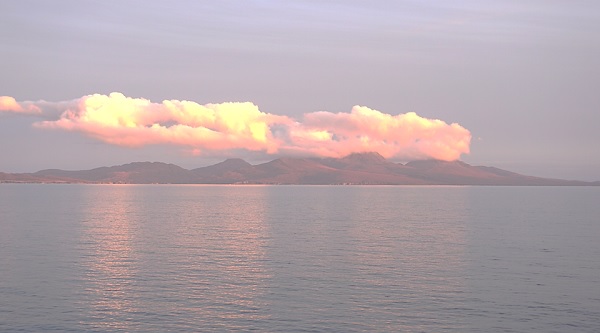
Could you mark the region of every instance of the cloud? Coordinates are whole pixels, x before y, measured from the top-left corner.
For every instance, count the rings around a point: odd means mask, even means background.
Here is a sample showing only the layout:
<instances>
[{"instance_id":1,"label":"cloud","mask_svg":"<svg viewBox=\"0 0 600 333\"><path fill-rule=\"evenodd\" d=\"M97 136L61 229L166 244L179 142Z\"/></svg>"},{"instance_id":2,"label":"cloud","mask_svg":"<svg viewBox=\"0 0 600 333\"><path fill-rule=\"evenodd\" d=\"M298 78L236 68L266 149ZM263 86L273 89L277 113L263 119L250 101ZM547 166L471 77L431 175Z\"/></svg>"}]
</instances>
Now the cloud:
<instances>
[{"instance_id":1,"label":"cloud","mask_svg":"<svg viewBox=\"0 0 600 333\"><path fill-rule=\"evenodd\" d=\"M24 102L18 103L13 97L7 96L0 96L0 112L2 111L9 112L25 114L39 114L43 111L39 108L31 102Z\"/></svg>"},{"instance_id":2,"label":"cloud","mask_svg":"<svg viewBox=\"0 0 600 333\"><path fill-rule=\"evenodd\" d=\"M350 113L317 112L305 114L302 125L292 129L291 136L297 147L319 155L338 157L347 155L354 152L363 152L376 151L385 157L407 160L426 159L454 160L459 158L461 154L468 153L471 136L469 131L457 124L448 124L440 120L423 118L412 112L395 116L360 106L355 106Z\"/></svg>"},{"instance_id":3,"label":"cloud","mask_svg":"<svg viewBox=\"0 0 600 333\"><path fill-rule=\"evenodd\" d=\"M300 121L287 116L265 113L252 103L226 103L202 105L191 101L167 100L157 103L141 98L131 98L119 93L107 95L96 94L85 96L75 100L55 103L42 101L38 102L17 102L14 98L6 96L0 97L0 111L35 114L46 119L33 124L37 127L80 132L104 142L115 145L134 147L157 144L169 144L183 147L197 154L242 150L261 152L268 154L288 154L327 157L339 157L358 152L376 151L388 158L400 160L429 159L454 160L469 152L471 136L469 131L456 123L449 124L440 120L423 118L412 112L403 114L392 115L360 106L353 107L350 113L315 112L305 113Z\"/></svg>"}]
</instances>

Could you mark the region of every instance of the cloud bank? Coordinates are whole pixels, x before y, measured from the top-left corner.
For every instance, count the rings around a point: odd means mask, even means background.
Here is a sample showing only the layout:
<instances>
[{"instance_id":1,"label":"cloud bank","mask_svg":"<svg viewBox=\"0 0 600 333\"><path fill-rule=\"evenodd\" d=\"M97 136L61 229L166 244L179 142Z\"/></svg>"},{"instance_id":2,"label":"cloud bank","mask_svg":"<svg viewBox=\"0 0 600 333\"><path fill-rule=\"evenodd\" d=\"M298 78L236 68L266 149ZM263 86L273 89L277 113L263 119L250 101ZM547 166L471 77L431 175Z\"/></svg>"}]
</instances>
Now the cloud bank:
<instances>
[{"instance_id":1,"label":"cloud bank","mask_svg":"<svg viewBox=\"0 0 600 333\"><path fill-rule=\"evenodd\" d=\"M422 118L413 112L395 115L388 114L362 106L354 106L350 113L335 113L323 111L307 113L299 120L287 116L265 113L252 103L226 103L202 105L191 101L167 100L157 103L141 98L127 97L120 93L112 93L108 95L94 94L70 101L56 102L18 102L10 96L0 96L0 111L15 113L35 115L45 119L34 123L36 127L80 132L104 142L115 145L134 147L156 144L168 144L185 147L201 154L242 149L270 154L282 154L327 157L340 157L359 152L377 152L387 158L403 160L427 159L454 160L469 152L471 133L457 123L448 124L442 120Z\"/></svg>"}]
</instances>

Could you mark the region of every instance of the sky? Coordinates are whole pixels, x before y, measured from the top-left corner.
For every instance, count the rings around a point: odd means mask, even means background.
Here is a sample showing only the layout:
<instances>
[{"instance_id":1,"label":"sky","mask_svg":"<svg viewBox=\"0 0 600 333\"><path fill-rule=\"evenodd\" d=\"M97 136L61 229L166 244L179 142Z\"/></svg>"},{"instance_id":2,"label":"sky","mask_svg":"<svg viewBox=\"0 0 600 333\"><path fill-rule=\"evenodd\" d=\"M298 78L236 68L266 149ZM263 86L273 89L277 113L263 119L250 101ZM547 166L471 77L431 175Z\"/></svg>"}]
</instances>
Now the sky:
<instances>
[{"instance_id":1,"label":"sky","mask_svg":"<svg viewBox=\"0 0 600 333\"><path fill-rule=\"evenodd\" d=\"M600 3L596 1L265 1L6 1L0 2L0 104L0 172L31 172L49 168L84 169L143 161L161 161L191 168L213 164L231 157L241 157L255 164L286 155L335 157L354 152L377 151L393 161L404 162L415 159L459 159L473 165L487 165L536 176L584 180L600 180Z\"/></svg>"}]
</instances>

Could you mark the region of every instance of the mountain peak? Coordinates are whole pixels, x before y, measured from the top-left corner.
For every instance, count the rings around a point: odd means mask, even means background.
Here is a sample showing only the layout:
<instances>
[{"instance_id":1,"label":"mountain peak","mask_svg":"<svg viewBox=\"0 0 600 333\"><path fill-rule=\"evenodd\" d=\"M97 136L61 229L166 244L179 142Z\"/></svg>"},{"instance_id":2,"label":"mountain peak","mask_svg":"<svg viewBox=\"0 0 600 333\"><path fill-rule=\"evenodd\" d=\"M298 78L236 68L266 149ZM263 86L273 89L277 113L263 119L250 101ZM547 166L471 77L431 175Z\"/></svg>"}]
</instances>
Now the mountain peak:
<instances>
[{"instance_id":1,"label":"mountain peak","mask_svg":"<svg viewBox=\"0 0 600 333\"><path fill-rule=\"evenodd\" d=\"M223 166L242 167L252 166L251 165L251 164L244 160L240 158L230 158L220 163L218 163L218 165Z\"/></svg>"},{"instance_id":2,"label":"mountain peak","mask_svg":"<svg viewBox=\"0 0 600 333\"><path fill-rule=\"evenodd\" d=\"M215 172L228 172L244 170L254 168L251 164L244 160L239 158L230 158L222 162L212 165L191 170L192 172L202 174Z\"/></svg>"},{"instance_id":3,"label":"mountain peak","mask_svg":"<svg viewBox=\"0 0 600 333\"><path fill-rule=\"evenodd\" d=\"M353 153L342 158L341 160L358 162L365 163L381 163L386 161L386 160L382 155L377 152L362 152L360 153Z\"/></svg>"}]
</instances>

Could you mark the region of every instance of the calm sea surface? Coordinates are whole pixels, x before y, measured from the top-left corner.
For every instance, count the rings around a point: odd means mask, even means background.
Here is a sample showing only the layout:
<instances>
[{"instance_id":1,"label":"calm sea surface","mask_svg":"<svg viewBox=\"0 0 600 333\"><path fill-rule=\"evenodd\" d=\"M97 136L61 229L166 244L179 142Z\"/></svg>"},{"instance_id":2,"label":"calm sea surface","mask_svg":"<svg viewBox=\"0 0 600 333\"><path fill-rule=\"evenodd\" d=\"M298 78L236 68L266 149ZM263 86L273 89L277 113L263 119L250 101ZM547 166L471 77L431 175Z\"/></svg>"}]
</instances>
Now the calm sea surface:
<instances>
[{"instance_id":1,"label":"calm sea surface","mask_svg":"<svg viewBox=\"0 0 600 333\"><path fill-rule=\"evenodd\" d=\"M321 332L600 332L600 187L455 187L263 186L87 185L46 185L0 184L0 332L94 331L99 332L179 332L202 331Z\"/></svg>"}]
</instances>

